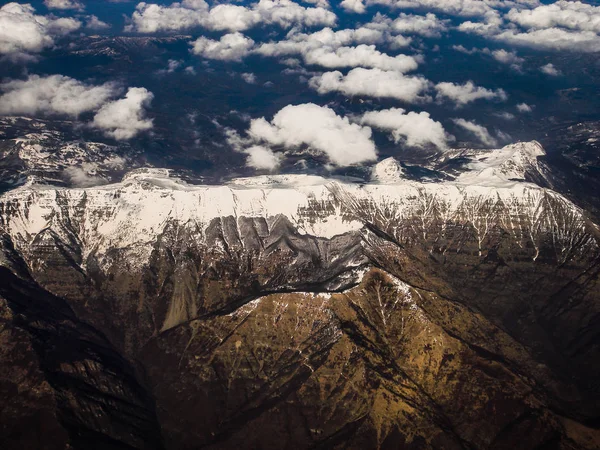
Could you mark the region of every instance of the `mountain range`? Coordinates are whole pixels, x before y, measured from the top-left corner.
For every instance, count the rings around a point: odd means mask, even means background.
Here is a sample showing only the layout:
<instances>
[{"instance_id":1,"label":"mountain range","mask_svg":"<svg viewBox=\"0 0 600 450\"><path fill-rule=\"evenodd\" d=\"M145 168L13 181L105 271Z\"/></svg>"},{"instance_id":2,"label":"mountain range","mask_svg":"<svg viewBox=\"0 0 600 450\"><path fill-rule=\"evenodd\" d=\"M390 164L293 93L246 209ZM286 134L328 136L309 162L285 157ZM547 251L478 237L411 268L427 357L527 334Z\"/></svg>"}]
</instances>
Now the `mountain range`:
<instances>
[{"instance_id":1,"label":"mountain range","mask_svg":"<svg viewBox=\"0 0 600 450\"><path fill-rule=\"evenodd\" d=\"M444 179L411 178L402 164L390 157L374 166L369 179L329 178L313 175L269 175L233 179L218 185L189 184L167 169L141 168L127 173L120 182L83 187L58 186L36 174L0 196L0 301L3 305L0 333L0 393L6 401L0 415L3 448L231 448L290 449L317 448L502 449L506 448L591 449L600 446L600 336L596 325L600 312L600 232L596 220L562 194L549 188L555 180L538 142L513 144L498 150L457 150L431 162L431 169L444 174Z\"/></svg>"}]
</instances>

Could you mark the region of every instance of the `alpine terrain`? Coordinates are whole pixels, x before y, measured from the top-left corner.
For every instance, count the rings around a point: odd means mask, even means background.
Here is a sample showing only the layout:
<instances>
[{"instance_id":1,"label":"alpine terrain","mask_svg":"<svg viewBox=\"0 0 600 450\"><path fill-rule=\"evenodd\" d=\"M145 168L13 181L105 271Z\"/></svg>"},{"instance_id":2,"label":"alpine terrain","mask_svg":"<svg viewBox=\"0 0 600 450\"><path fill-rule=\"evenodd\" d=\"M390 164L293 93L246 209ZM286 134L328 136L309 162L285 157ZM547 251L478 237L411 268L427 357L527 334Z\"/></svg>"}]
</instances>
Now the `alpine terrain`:
<instances>
[{"instance_id":1,"label":"alpine terrain","mask_svg":"<svg viewBox=\"0 0 600 450\"><path fill-rule=\"evenodd\" d=\"M429 170L445 174L441 179L409 177L404 166L390 157L374 166L369 180L301 175L268 175L235 179L220 185L195 185L183 181L166 169L142 168L129 172L116 184L108 174L112 164L100 161L94 166L109 184L81 188L43 182L41 160L53 166L35 145L18 150L31 176L0 196L0 398L0 448L91 449L594 449L600 446L600 231L594 219L556 190L540 143L516 143L498 150L459 150L431 160ZM77 157L86 145L72 143L70 156Z\"/></svg>"}]
</instances>

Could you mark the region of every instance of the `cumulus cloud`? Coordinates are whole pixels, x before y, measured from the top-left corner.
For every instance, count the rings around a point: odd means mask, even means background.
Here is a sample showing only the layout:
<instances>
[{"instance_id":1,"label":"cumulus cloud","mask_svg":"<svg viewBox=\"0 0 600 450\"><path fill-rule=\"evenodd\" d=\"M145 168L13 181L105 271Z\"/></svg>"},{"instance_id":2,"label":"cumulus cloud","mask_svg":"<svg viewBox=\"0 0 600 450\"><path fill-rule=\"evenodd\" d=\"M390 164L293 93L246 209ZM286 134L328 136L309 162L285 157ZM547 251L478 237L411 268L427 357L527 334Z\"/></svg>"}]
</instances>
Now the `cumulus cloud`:
<instances>
[{"instance_id":1,"label":"cumulus cloud","mask_svg":"<svg viewBox=\"0 0 600 450\"><path fill-rule=\"evenodd\" d=\"M310 103L298 105L289 105L280 110L270 122L263 118L252 120L248 133L251 139L258 144L288 148L295 149L305 146L311 150L327 156L331 163L338 166L347 166L375 160L377 156L376 148L371 138L371 128L349 122L348 118L339 116L330 108Z\"/></svg>"},{"instance_id":2,"label":"cumulus cloud","mask_svg":"<svg viewBox=\"0 0 600 450\"><path fill-rule=\"evenodd\" d=\"M25 80L13 80L0 84L0 91L4 92L0 99L0 114L20 114L24 115L47 114L52 115L56 114L76 117L82 113L95 110L101 106L110 98L118 94L119 90L115 84L111 83L95 86L87 84L66 76L58 75L43 77L33 75Z\"/></svg>"},{"instance_id":3,"label":"cumulus cloud","mask_svg":"<svg viewBox=\"0 0 600 450\"><path fill-rule=\"evenodd\" d=\"M506 15L507 19L525 28L542 29L557 27L580 31L592 31L596 33L600 33L600 6L595 6L577 1L569 1L561 0L552 4L539 6L533 10L512 8Z\"/></svg>"},{"instance_id":4,"label":"cumulus cloud","mask_svg":"<svg viewBox=\"0 0 600 450\"><path fill-rule=\"evenodd\" d=\"M201 37L192 43L192 53L203 56L204 58L227 61L239 61L249 54L254 44L253 40L238 32L223 35L219 41L209 39L205 37Z\"/></svg>"},{"instance_id":5,"label":"cumulus cloud","mask_svg":"<svg viewBox=\"0 0 600 450\"><path fill-rule=\"evenodd\" d=\"M20 4L12 2L0 7L0 54L13 58L24 57L29 54L38 53L44 49L53 46L56 39L80 28L82 23L72 18L57 18L35 15L35 9L29 4Z\"/></svg>"},{"instance_id":6,"label":"cumulus cloud","mask_svg":"<svg viewBox=\"0 0 600 450\"><path fill-rule=\"evenodd\" d=\"M515 115L511 113L507 112L503 112L499 113L496 113L494 114L495 116L505 120L513 120L515 119Z\"/></svg>"},{"instance_id":7,"label":"cumulus cloud","mask_svg":"<svg viewBox=\"0 0 600 450\"><path fill-rule=\"evenodd\" d=\"M199 26L201 26L202 21L208 10L208 5L202 0L192 2L186 0L181 3L175 3L168 7L142 2L137 5L136 10L132 15L131 20L131 24L126 27L126 31L136 31L144 33L152 33L160 31L176 31L188 29Z\"/></svg>"},{"instance_id":8,"label":"cumulus cloud","mask_svg":"<svg viewBox=\"0 0 600 450\"><path fill-rule=\"evenodd\" d=\"M244 151L248 156L246 163L248 166L259 170L275 170L281 163L282 156L273 152L270 148L260 145L254 145L244 150Z\"/></svg>"},{"instance_id":9,"label":"cumulus cloud","mask_svg":"<svg viewBox=\"0 0 600 450\"><path fill-rule=\"evenodd\" d=\"M320 7L327 9L330 8L330 4L329 4L328 0L304 0L305 3L309 3L314 5Z\"/></svg>"},{"instance_id":10,"label":"cumulus cloud","mask_svg":"<svg viewBox=\"0 0 600 450\"><path fill-rule=\"evenodd\" d=\"M561 75L561 72L551 63L549 63L545 65L540 67L541 72L550 76L557 76Z\"/></svg>"},{"instance_id":11,"label":"cumulus cloud","mask_svg":"<svg viewBox=\"0 0 600 450\"><path fill-rule=\"evenodd\" d=\"M142 2L138 4L131 18L131 23L125 30L146 33L153 33L161 31L172 32L201 27L212 30L243 31L247 30L258 25L269 24L277 25L283 28L289 28L293 26L330 26L335 24L337 17L334 13L323 7L304 7L290 0L261 0L248 7L239 5L227 4L218 4L212 8L203 0L185 0L180 3L176 3L166 6Z\"/></svg>"},{"instance_id":12,"label":"cumulus cloud","mask_svg":"<svg viewBox=\"0 0 600 450\"><path fill-rule=\"evenodd\" d=\"M516 105L517 110L521 113L529 113L533 111L533 107L525 103L521 103Z\"/></svg>"},{"instance_id":13,"label":"cumulus cloud","mask_svg":"<svg viewBox=\"0 0 600 450\"><path fill-rule=\"evenodd\" d=\"M183 64L182 60L169 59L167 63L167 67L165 69L161 69L157 71L157 74L162 75L173 73L177 71Z\"/></svg>"},{"instance_id":14,"label":"cumulus cloud","mask_svg":"<svg viewBox=\"0 0 600 450\"><path fill-rule=\"evenodd\" d=\"M343 0L340 4L341 7L347 12L351 12L355 13L360 14L364 13L366 11L366 7L363 1L364 0Z\"/></svg>"},{"instance_id":15,"label":"cumulus cloud","mask_svg":"<svg viewBox=\"0 0 600 450\"><path fill-rule=\"evenodd\" d=\"M332 50L329 48L319 48L309 51L303 55L306 63L313 65L319 65L327 68L350 67L357 67L378 68L384 70L404 72L415 70L418 66L416 59L410 56L404 55L391 56L376 50L375 45L368 45L362 44L355 47L342 47Z\"/></svg>"},{"instance_id":16,"label":"cumulus cloud","mask_svg":"<svg viewBox=\"0 0 600 450\"><path fill-rule=\"evenodd\" d=\"M453 45L451 49L469 55L480 54L487 55L491 57L495 60L503 64L510 65L515 71L521 71L523 67L521 67L525 60L517 55L516 51L510 51L503 49L491 50L487 47L482 49L474 48L468 49L461 45Z\"/></svg>"},{"instance_id":17,"label":"cumulus cloud","mask_svg":"<svg viewBox=\"0 0 600 450\"><path fill-rule=\"evenodd\" d=\"M153 128L153 120L145 118L145 108L148 107L153 98L153 94L144 88L130 88L124 98L105 104L97 113L94 117L92 124L93 127L103 130L107 135L119 140L127 140L134 137L139 133Z\"/></svg>"},{"instance_id":18,"label":"cumulus cloud","mask_svg":"<svg viewBox=\"0 0 600 450\"><path fill-rule=\"evenodd\" d=\"M109 101L119 94L121 89L115 83L106 83L98 86L87 84L69 77L58 75L43 77L34 74L25 80L12 80L0 84L0 89L3 93L0 97L0 115L64 115L76 118L83 113L97 111L90 126L104 130L109 135L119 140L130 139L141 131L152 128L152 120L145 119L145 110L154 96L144 88L130 88L123 99Z\"/></svg>"},{"instance_id":19,"label":"cumulus cloud","mask_svg":"<svg viewBox=\"0 0 600 450\"><path fill-rule=\"evenodd\" d=\"M481 53L491 56L495 60L503 64L510 66L510 68L517 72L522 72L522 65L525 61L524 58L519 57L515 51L508 51L504 49L493 50L493 51L487 48L481 49Z\"/></svg>"},{"instance_id":20,"label":"cumulus cloud","mask_svg":"<svg viewBox=\"0 0 600 450\"><path fill-rule=\"evenodd\" d=\"M255 84L257 80L256 75L253 73L242 73L241 76L244 81L249 84Z\"/></svg>"},{"instance_id":21,"label":"cumulus cloud","mask_svg":"<svg viewBox=\"0 0 600 450\"><path fill-rule=\"evenodd\" d=\"M517 5L503 16L496 11L488 13L484 22L467 21L459 25L458 29L464 32L478 34L494 40L516 46L521 46L547 50L571 50L583 52L600 52L600 7L587 4L577 1L567 1L561 0L549 5L540 5L539 2L525 5Z\"/></svg>"},{"instance_id":22,"label":"cumulus cloud","mask_svg":"<svg viewBox=\"0 0 600 450\"><path fill-rule=\"evenodd\" d=\"M484 36L492 36L500 32L504 24L501 14L495 10L491 10L486 14L482 20L474 21L467 21L460 24L457 28L460 31L467 33L476 34Z\"/></svg>"},{"instance_id":23,"label":"cumulus cloud","mask_svg":"<svg viewBox=\"0 0 600 450\"><path fill-rule=\"evenodd\" d=\"M496 13L497 9L521 8L525 7L529 8L537 6L540 4L539 0L446 0L442 1L438 0L367 0L367 4L372 5L384 5L391 8L400 9L413 9L438 12L452 16L463 17L485 17L492 13Z\"/></svg>"},{"instance_id":24,"label":"cumulus cloud","mask_svg":"<svg viewBox=\"0 0 600 450\"><path fill-rule=\"evenodd\" d=\"M472 121L468 121L459 117L458 119L453 119L453 122L460 127L464 129L475 136L480 142L489 147L493 147L498 145L497 141L489 132L485 127L478 124Z\"/></svg>"},{"instance_id":25,"label":"cumulus cloud","mask_svg":"<svg viewBox=\"0 0 600 450\"><path fill-rule=\"evenodd\" d=\"M504 64L515 66L520 66L524 61L524 59L518 56L516 52L512 51L508 51L503 49L498 49L500 50L495 50L490 52L491 56L496 60Z\"/></svg>"},{"instance_id":26,"label":"cumulus cloud","mask_svg":"<svg viewBox=\"0 0 600 450\"><path fill-rule=\"evenodd\" d=\"M420 58L401 54L392 56L377 50L375 44L380 44L386 42L394 43L396 38L378 29L363 26L356 29L346 29L335 31L328 27L314 33L309 34L294 32L290 32L285 40L274 42L263 43L256 48L255 53L264 56L278 57L283 56L300 55L306 64L317 65L328 68L357 67L378 68L384 70L393 70L403 72L414 70L418 67ZM403 41L397 44L406 45L406 39L402 37ZM358 44L353 46L349 44Z\"/></svg>"},{"instance_id":27,"label":"cumulus cloud","mask_svg":"<svg viewBox=\"0 0 600 450\"><path fill-rule=\"evenodd\" d=\"M384 34L379 30L362 27L355 29L346 29L334 31L328 26L316 32L308 34L291 31L285 40L274 42L264 43L259 46L255 52L261 55L273 57L295 55L304 55L318 49L325 48L333 50L345 46L352 44L375 44L384 42Z\"/></svg>"},{"instance_id":28,"label":"cumulus cloud","mask_svg":"<svg viewBox=\"0 0 600 450\"><path fill-rule=\"evenodd\" d=\"M391 8L404 9L421 9L431 11L438 11L443 13L455 15L474 16L484 14L488 9L484 2L468 0L463 0L457 1L451 0L447 0L443 2L432 0L369 0L368 3L374 5L383 5Z\"/></svg>"},{"instance_id":29,"label":"cumulus cloud","mask_svg":"<svg viewBox=\"0 0 600 450\"><path fill-rule=\"evenodd\" d=\"M477 86L471 81L467 81L464 85L447 82L438 83L435 87L438 100L449 100L455 103L458 108L472 102L480 99L501 101L505 101L508 97L505 91L501 89L492 90Z\"/></svg>"},{"instance_id":30,"label":"cumulus cloud","mask_svg":"<svg viewBox=\"0 0 600 450\"><path fill-rule=\"evenodd\" d=\"M453 45L451 48L456 51L469 55L477 54L480 50L476 48L468 49L462 45Z\"/></svg>"},{"instance_id":31,"label":"cumulus cloud","mask_svg":"<svg viewBox=\"0 0 600 450\"><path fill-rule=\"evenodd\" d=\"M441 123L433 120L428 112L423 112L417 113L412 111L407 113L404 109L398 108L385 109L387 110L367 112L360 119L360 123L391 132L396 143L402 140L409 146L414 147L423 147L431 145L443 150L447 147L448 136Z\"/></svg>"},{"instance_id":32,"label":"cumulus cloud","mask_svg":"<svg viewBox=\"0 0 600 450\"><path fill-rule=\"evenodd\" d=\"M112 26L102 21L97 17L98 16L92 15L87 18L87 19L85 27L88 29L93 30L102 30L110 28Z\"/></svg>"},{"instance_id":33,"label":"cumulus cloud","mask_svg":"<svg viewBox=\"0 0 600 450\"><path fill-rule=\"evenodd\" d=\"M354 68L345 76L340 71L327 72L310 79L309 85L322 95L331 92L339 92L347 96L362 96L382 98L394 98L411 103L423 100L422 93L428 89L430 84L426 79L419 77L410 77L398 72L374 69Z\"/></svg>"},{"instance_id":34,"label":"cumulus cloud","mask_svg":"<svg viewBox=\"0 0 600 450\"><path fill-rule=\"evenodd\" d=\"M80 10L80 11L84 9L84 5L80 2L76 0L44 0L45 6L49 9L67 10L71 9Z\"/></svg>"},{"instance_id":35,"label":"cumulus cloud","mask_svg":"<svg viewBox=\"0 0 600 450\"><path fill-rule=\"evenodd\" d=\"M515 30L507 30L492 36L493 39L513 45L518 46L529 47L544 50L564 51L565 50L574 50L582 52L600 52L600 36L594 32L588 31L575 32L557 28L547 28L549 29L532 30L525 32L519 32Z\"/></svg>"},{"instance_id":36,"label":"cumulus cloud","mask_svg":"<svg viewBox=\"0 0 600 450\"><path fill-rule=\"evenodd\" d=\"M401 35L397 35L395 36L391 36L388 40L391 49L397 49L404 48L410 46L412 42L412 38L403 36Z\"/></svg>"},{"instance_id":37,"label":"cumulus cloud","mask_svg":"<svg viewBox=\"0 0 600 450\"><path fill-rule=\"evenodd\" d=\"M416 15L401 13L391 24L392 29L397 32L407 34L416 34L427 37L439 37L443 32L447 31L447 23L450 21L438 19L435 14L429 13L425 16Z\"/></svg>"}]
</instances>

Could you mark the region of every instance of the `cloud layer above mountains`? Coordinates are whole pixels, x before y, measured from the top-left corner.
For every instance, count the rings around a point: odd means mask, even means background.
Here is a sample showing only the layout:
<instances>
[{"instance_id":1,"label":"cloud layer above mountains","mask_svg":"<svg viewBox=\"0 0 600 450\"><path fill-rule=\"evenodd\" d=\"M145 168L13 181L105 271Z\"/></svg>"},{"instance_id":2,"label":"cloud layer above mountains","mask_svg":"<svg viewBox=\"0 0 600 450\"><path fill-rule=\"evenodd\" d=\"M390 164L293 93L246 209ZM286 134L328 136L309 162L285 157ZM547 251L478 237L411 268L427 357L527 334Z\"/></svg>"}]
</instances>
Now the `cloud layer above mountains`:
<instances>
[{"instance_id":1,"label":"cloud layer above mountains","mask_svg":"<svg viewBox=\"0 0 600 450\"><path fill-rule=\"evenodd\" d=\"M0 7L0 56L4 55L13 58L26 58L54 45L56 39L78 30L82 25L79 20L72 18L58 18L50 16L35 15L35 10L30 4L20 4L12 2Z\"/></svg>"},{"instance_id":2,"label":"cloud layer above mountains","mask_svg":"<svg viewBox=\"0 0 600 450\"><path fill-rule=\"evenodd\" d=\"M253 119L247 132L249 141L264 148L298 149L304 146L310 150L326 156L329 162L337 166L347 166L376 160L377 156L376 148L371 138L372 132L370 128L351 122L348 118L339 116L330 108L310 103L283 107L270 121L265 118ZM251 157L254 151L252 146L250 150Z\"/></svg>"},{"instance_id":3,"label":"cloud layer above mountains","mask_svg":"<svg viewBox=\"0 0 600 450\"><path fill-rule=\"evenodd\" d=\"M561 52L580 53L600 52L600 7L578 1L560 0L548 5L536 0L344 0L338 3L325 0L261 0L244 2L228 1L183 0L176 2L132 2L122 30L137 39L186 33L181 39L188 46L152 72L156 77L197 76L201 70L222 71L249 90L274 86L261 69L261 63L296 83L303 96L297 102L291 95L270 114L239 111L248 117L247 129L239 132L235 149L246 154L248 166L261 170L276 170L289 155L305 153L323 158L332 166L364 165L378 158L376 142L424 151L445 151L455 138L447 130L490 148L505 140L500 128L534 115L538 110L529 97L513 95L500 77L472 77L467 66L463 77L449 76L452 62L446 55L477 59L490 66L489 72L563 81L568 70L553 58ZM0 81L0 115L66 117L76 121L83 120L113 139L126 140L153 129L152 104L155 95L141 82L126 90L126 81L84 81L58 74L33 75L35 69ZM29 67L79 33L111 33L118 30L100 13L81 0L44 0L36 11L30 4L8 3L0 8L0 60ZM490 108L489 116L501 121L492 125L471 112L473 107Z\"/></svg>"},{"instance_id":4,"label":"cloud layer above mountains","mask_svg":"<svg viewBox=\"0 0 600 450\"><path fill-rule=\"evenodd\" d=\"M123 99L111 100L123 93L121 87L115 83L106 83L102 85L88 84L66 76L54 75L44 77L33 75L24 80L12 80L0 84L0 115L18 115L50 117L55 116L77 119L81 114L98 111L89 126L103 131L107 135L119 140L131 139L139 133L151 129L153 125L151 120L145 118L145 111L154 96L144 88L130 88Z\"/></svg>"}]
</instances>

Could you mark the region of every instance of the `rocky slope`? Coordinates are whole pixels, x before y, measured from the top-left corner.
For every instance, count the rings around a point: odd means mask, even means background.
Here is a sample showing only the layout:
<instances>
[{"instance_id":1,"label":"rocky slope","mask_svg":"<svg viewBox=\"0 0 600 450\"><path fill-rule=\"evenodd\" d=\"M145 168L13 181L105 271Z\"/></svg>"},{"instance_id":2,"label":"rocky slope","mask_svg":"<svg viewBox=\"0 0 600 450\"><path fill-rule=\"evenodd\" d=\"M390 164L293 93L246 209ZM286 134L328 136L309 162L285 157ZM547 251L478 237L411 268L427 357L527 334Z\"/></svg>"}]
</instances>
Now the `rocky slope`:
<instances>
[{"instance_id":1,"label":"rocky slope","mask_svg":"<svg viewBox=\"0 0 600 450\"><path fill-rule=\"evenodd\" d=\"M65 124L73 125L72 122L56 122L18 117L5 117L0 119L0 163L0 192L20 185L39 184L50 184L68 186L90 186L108 183L121 178L128 168L140 166L141 155L126 145L112 146L102 143L84 141L61 130Z\"/></svg>"},{"instance_id":2,"label":"rocky slope","mask_svg":"<svg viewBox=\"0 0 600 450\"><path fill-rule=\"evenodd\" d=\"M536 143L521 143L491 153L473 152L452 156L463 163L445 166L451 182L421 183L405 179L400 165L389 159L375 167L372 182L359 184L310 176L269 176L239 179L222 186L192 186L170 177L168 171L149 169L133 171L117 184L77 189L29 185L0 196L0 230L2 241L0 297L5 303L2 335L3 367L27 367L26 385L10 372L2 373L0 388L13 393L13 410L0 410L0 417L19 417L1 430L0 442L20 442L13 437L32 420L40 422L40 436L53 432L64 445L87 449L92 440L102 436L101 448L448 448L596 448L599 444L600 256L598 227L565 197L526 181L547 177L536 159L544 150Z\"/></svg>"}]
</instances>

